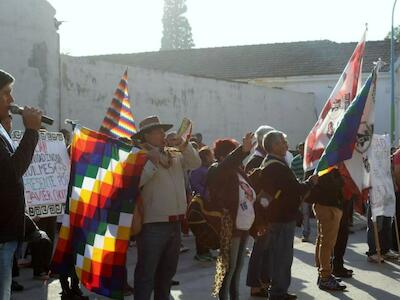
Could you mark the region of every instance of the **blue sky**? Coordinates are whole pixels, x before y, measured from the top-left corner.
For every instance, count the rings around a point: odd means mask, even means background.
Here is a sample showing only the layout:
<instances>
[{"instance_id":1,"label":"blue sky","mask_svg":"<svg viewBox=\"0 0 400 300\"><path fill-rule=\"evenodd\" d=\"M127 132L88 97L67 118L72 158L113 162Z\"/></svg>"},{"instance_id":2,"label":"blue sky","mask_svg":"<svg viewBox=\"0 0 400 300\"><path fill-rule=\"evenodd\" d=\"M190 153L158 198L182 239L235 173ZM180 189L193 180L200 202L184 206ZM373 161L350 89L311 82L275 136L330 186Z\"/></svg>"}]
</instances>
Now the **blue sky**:
<instances>
[{"instance_id":1,"label":"blue sky","mask_svg":"<svg viewBox=\"0 0 400 300\"><path fill-rule=\"evenodd\" d=\"M390 29L393 0L273 0L187 0L188 11L186 15L191 25L196 48L239 45L327 39L339 42L359 41L367 22L368 26L367 40L382 40ZM61 25L59 32L61 36L61 52L73 55L93 55L97 54L142 52L159 50L162 33L163 0L48 0L57 11L56 17L66 22ZM395 25L400 24L400 2L395 12Z\"/></svg>"}]
</instances>

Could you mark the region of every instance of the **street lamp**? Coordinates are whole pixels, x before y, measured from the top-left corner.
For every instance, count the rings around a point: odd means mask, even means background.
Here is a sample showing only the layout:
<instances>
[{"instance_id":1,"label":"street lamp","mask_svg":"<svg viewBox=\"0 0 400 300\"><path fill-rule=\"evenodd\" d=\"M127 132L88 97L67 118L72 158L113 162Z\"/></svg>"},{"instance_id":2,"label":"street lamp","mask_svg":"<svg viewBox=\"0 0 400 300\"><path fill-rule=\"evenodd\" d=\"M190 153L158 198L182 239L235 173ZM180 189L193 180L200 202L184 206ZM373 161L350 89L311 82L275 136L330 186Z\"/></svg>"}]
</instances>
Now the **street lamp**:
<instances>
[{"instance_id":1,"label":"street lamp","mask_svg":"<svg viewBox=\"0 0 400 300\"><path fill-rule=\"evenodd\" d=\"M395 42L394 37L394 12L397 1L398 0L395 0L393 6L392 13L391 34L391 50L390 54L391 72L391 132L390 130L391 142L392 146L394 146L395 140L395 122L396 124L395 115L395 80L394 59L394 46Z\"/></svg>"}]
</instances>

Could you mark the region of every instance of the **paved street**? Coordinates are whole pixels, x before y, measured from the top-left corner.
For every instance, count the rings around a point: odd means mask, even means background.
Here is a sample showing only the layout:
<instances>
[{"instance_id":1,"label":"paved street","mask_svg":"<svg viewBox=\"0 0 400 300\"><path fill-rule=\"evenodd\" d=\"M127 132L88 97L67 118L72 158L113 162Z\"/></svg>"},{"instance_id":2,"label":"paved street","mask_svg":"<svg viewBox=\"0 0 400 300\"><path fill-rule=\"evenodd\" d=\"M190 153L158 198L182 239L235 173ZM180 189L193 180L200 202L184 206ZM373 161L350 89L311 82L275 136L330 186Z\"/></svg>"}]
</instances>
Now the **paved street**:
<instances>
[{"instance_id":1,"label":"paved street","mask_svg":"<svg viewBox=\"0 0 400 300\"><path fill-rule=\"evenodd\" d=\"M400 299L400 263L386 262L382 265L372 264L367 262L365 253L367 250L365 230L358 229L354 234L350 235L349 243L346 255L347 265L353 269L355 274L352 279L344 280L348 287L346 292L327 293L319 290L316 285L316 270L313 266L314 258L314 244L302 243L299 238L300 234L299 229L295 242L295 256L292 271L292 283L290 291L296 293L300 299L376 299L383 300ZM213 265L209 263L199 263L193 260L194 250L194 241L193 237L184 238L185 245L190 247L190 252L181 255L178 273L175 278L181 282L179 287L174 288L172 295L176 299L204 300L213 299L210 294L214 271ZM58 280L52 280L47 288L39 282L31 280L32 270L23 268L20 281L26 288L25 292L15 294L12 299L16 300L29 299L35 300L40 299L59 299L60 286ZM241 299L251 299L249 290L245 285L248 257L242 274ZM133 273L135 262L135 248L131 248L129 254L129 281L133 283ZM107 299L91 293L90 299ZM131 296L124 299L132 299Z\"/></svg>"}]
</instances>

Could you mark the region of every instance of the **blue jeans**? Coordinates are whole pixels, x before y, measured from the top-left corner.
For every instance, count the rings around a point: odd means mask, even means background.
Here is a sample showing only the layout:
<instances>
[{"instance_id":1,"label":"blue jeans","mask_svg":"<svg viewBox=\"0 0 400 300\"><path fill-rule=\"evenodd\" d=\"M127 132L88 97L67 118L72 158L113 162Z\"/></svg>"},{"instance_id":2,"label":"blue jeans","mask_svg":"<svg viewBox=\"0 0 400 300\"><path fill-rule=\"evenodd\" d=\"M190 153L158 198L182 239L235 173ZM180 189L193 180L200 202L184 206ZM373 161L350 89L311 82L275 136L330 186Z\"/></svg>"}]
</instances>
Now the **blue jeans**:
<instances>
[{"instance_id":1,"label":"blue jeans","mask_svg":"<svg viewBox=\"0 0 400 300\"><path fill-rule=\"evenodd\" d=\"M376 219L381 250L381 254L385 254L391 249L392 245L392 218L384 216L378 216ZM371 218L371 209L368 204L368 210L367 214L368 220L367 237L367 241L369 248L368 255L372 255L376 254L376 247L373 222Z\"/></svg>"},{"instance_id":2,"label":"blue jeans","mask_svg":"<svg viewBox=\"0 0 400 300\"><path fill-rule=\"evenodd\" d=\"M12 275L13 257L18 244L18 241L12 241L10 242L0 243L0 300L9 300L11 296L11 287Z\"/></svg>"},{"instance_id":3,"label":"blue jeans","mask_svg":"<svg viewBox=\"0 0 400 300\"><path fill-rule=\"evenodd\" d=\"M303 230L302 234L304 238L305 237L308 238L310 234L310 204L305 202L303 202L301 208L302 208L303 224L302 226Z\"/></svg>"},{"instance_id":4,"label":"blue jeans","mask_svg":"<svg viewBox=\"0 0 400 300\"><path fill-rule=\"evenodd\" d=\"M267 243L268 259L267 263L269 268L268 274L270 275L271 283L269 292L271 297L282 297L287 293L291 282L291 268L293 260L293 244L296 224L294 221L287 223L269 223L266 234L267 236Z\"/></svg>"},{"instance_id":5,"label":"blue jeans","mask_svg":"<svg viewBox=\"0 0 400 300\"><path fill-rule=\"evenodd\" d=\"M176 272L177 268L181 241L181 226L180 222L173 222L169 223L149 223L143 225L141 233L137 237L138 260L135 271L134 287L134 300L150 300L153 290L155 300L166 300L170 299L170 291L172 279Z\"/></svg>"},{"instance_id":6,"label":"blue jeans","mask_svg":"<svg viewBox=\"0 0 400 300\"><path fill-rule=\"evenodd\" d=\"M241 236L233 236L231 240L231 244L229 256L229 269L227 273L224 278L219 294L219 300L239 300L239 296L240 274L244 264L245 251L248 239L248 233L241 233Z\"/></svg>"},{"instance_id":7,"label":"blue jeans","mask_svg":"<svg viewBox=\"0 0 400 300\"><path fill-rule=\"evenodd\" d=\"M249 263L247 275L247 279L246 284L250 287L262 287L261 282L266 284L269 279L267 262L268 254L266 248L267 239L267 235L265 233L264 235L256 238L253 248Z\"/></svg>"}]
</instances>

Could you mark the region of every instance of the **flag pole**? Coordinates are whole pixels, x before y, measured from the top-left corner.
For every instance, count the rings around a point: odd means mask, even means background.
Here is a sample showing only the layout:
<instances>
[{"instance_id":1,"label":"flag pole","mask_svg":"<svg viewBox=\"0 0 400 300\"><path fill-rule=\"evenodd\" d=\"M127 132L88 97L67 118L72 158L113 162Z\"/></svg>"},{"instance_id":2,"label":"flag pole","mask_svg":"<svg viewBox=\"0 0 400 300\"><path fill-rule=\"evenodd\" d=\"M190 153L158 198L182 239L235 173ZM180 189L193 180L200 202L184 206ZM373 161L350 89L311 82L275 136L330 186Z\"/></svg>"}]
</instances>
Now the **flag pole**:
<instances>
[{"instance_id":1,"label":"flag pole","mask_svg":"<svg viewBox=\"0 0 400 300\"><path fill-rule=\"evenodd\" d=\"M397 219L396 215L394 215L395 228L397 243L398 248L397 250L400 255L400 245L399 230L398 226ZM400 256L399 255L398 260L400 260Z\"/></svg>"},{"instance_id":2,"label":"flag pole","mask_svg":"<svg viewBox=\"0 0 400 300\"><path fill-rule=\"evenodd\" d=\"M395 8L397 1L398 0L395 0L393 6L392 13L391 28L390 49L390 64L391 64L390 68L391 82L391 96L390 117L390 125L391 123L390 130L391 143L394 147L396 131L395 122L396 124L395 115L395 72L394 67L395 53L395 49L394 43L395 45L394 28L394 16Z\"/></svg>"},{"instance_id":3,"label":"flag pole","mask_svg":"<svg viewBox=\"0 0 400 300\"><path fill-rule=\"evenodd\" d=\"M376 220L374 222L373 220L374 233L376 249L379 261L379 265L380 264L382 259L381 254L381 250L380 243L379 239L378 228Z\"/></svg>"}]
</instances>

